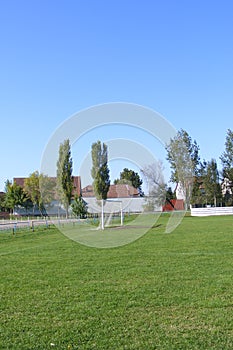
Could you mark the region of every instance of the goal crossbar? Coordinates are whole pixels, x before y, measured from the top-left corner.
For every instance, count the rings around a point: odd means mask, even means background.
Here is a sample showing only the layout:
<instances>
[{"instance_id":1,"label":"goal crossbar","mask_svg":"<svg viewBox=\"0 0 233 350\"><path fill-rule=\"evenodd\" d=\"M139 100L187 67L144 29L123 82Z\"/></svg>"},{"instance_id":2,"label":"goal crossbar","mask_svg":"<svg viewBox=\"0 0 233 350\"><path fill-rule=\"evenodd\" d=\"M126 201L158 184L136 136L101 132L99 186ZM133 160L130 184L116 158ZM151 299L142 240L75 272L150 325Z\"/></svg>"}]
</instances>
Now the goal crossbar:
<instances>
[{"instance_id":1,"label":"goal crossbar","mask_svg":"<svg viewBox=\"0 0 233 350\"><path fill-rule=\"evenodd\" d=\"M120 204L118 208L114 208L114 206L110 206L111 211L108 211L109 215L106 221L106 226L108 226L109 225L111 220L114 213L115 212L119 212L120 214L120 223L122 227L123 225L123 213L122 200L114 200L108 199L105 201L105 205L107 203L116 203ZM119 210L114 210L117 209ZM106 212L105 213L106 215Z\"/></svg>"}]
</instances>

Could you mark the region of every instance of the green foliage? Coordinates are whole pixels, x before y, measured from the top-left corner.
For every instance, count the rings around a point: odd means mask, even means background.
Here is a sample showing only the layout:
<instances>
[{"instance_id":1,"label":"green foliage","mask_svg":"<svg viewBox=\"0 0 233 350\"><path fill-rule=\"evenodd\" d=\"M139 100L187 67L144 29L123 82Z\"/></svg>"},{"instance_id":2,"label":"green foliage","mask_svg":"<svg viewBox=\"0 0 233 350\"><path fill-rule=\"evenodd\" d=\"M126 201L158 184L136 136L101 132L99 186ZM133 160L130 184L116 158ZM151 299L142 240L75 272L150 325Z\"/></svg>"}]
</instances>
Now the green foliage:
<instances>
[{"instance_id":1,"label":"green foliage","mask_svg":"<svg viewBox=\"0 0 233 350\"><path fill-rule=\"evenodd\" d=\"M173 199L176 199L176 195L174 191L173 192L171 187L167 187L166 185L166 199L169 201Z\"/></svg>"},{"instance_id":2,"label":"green foliage","mask_svg":"<svg viewBox=\"0 0 233 350\"><path fill-rule=\"evenodd\" d=\"M103 143L103 146L100 141L96 141L98 142L92 144L92 168L91 173L93 180L93 187L95 195L97 199L103 199L103 200L107 199L107 195L109 188L110 184L110 180L108 164L108 158L107 145Z\"/></svg>"},{"instance_id":3,"label":"green foliage","mask_svg":"<svg viewBox=\"0 0 233 350\"><path fill-rule=\"evenodd\" d=\"M129 184L133 186L134 188L138 189L139 193L142 194L142 190L141 187L143 183L138 173L130 169L126 168L124 168L122 172L120 174L120 179L118 179L114 180L114 184Z\"/></svg>"},{"instance_id":4,"label":"green foliage","mask_svg":"<svg viewBox=\"0 0 233 350\"><path fill-rule=\"evenodd\" d=\"M24 192L23 188L18 185L14 182L13 184L9 181L7 181L5 187L5 191L6 191L4 199L4 207L12 212L16 206L24 206L24 204L28 203L29 198L28 197L26 193Z\"/></svg>"},{"instance_id":5,"label":"green foliage","mask_svg":"<svg viewBox=\"0 0 233 350\"><path fill-rule=\"evenodd\" d=\"M202 206L206 205L205 191L204 189L202 176L198 177L195 177L193 183L192 195L191 202L191 203L194 207L195 205Z\"/></svg>"},{"instance_id":6,"label":"green foliage","mask_svg":"<svg viewBox=\"0 0 233 350\"><path fill-rule=\"evenodd\" d=\"M5 193L0 193L0 211L6 210L5 209Z\"/></svg>"},{"instance_id":7,"label":"green foliage","mask_svg":"<svg viewBox=\"0 0 233 350\"><path fill-rule=\"evenodd\" d=\"M199 177L195 177L193 187L192 204L203 205L207 205L207 204L216 206L222 203L222 194L220 182L219 173L217 166L216 160L212 158L209 162L204 161L201 165Z\"/></svg>"},{"instance_id":8,"label":"green foliage","mask_svg":"<svg viewBox=\"0 0 233 350\"><path fill-rule=\"evenodd\" d=\"M31 349L87 350L91 349L112 350L134 349L159 350L194 349L203 350L232 350L233 346L232 292L233 288L232 269L233 262L232 217L195 218L186 217L176 231L169 235L163 232L169 216L162 214L159 223L138 241L120 248L108 249L91 249L69 240L54 228L16 236L0 234L0 248L1 262L0 266L1 282L0 286L1 304L1 326L0 349L22 350Z\"/></svg>"},{"instance_id":9,"label":"green foliage","mask_svg":"<svg viewBox=\"0 0 233 350\"><path fill-rule=\"evenodd\" d=\"M226 175L228 175L228 171L232 169L233 167L233 131L229 129L228 128L227 132L225 144L225 150L221 156L220 158L222 162L223 168L226 173Z\"/></svg>"},{"instance_id":10,"label":"green foliage","mask_svg":"<svg viewBox=\"0 0 233 350\"><path fill-rule=\"evenodd\" d=\"M40 191L39 180L39 173L38 171L34 171L28 178L25 179L24 186L24 190L27 194L28 196L31 200L35 208L36 205L40 210L42 206L42 200Z\"/></svg>"},{"instance_id":11,"label":"green foliage","mask_svg":"<svg viewBox=\"0 0 233 350\"><path fill-rule=\"evenodd\" d=\"M233 131L229 129L228 129L226 137L225 146L225 150L221 156L220 157L221 163L222 161L223 171L223 178L227 178L230 182L230 191L232 194L233 188Z\"/></svg>"},{"instance_id":12,"label":"green foliage","mask_svg":"<svg viewBox=\"0 0 233 350\"><path fill-rule=\"evenodd\" d=\"M199 171L198 167L200 163L199 151L199 147L196 141L192 141L192 139L189 135L185 130L181 129L174 138L170 140L170 143L166 146L167 154L167 159L170 163L172 171L171 180L172 182L176 183L185 177L190 177L197 175Z\"/></svg>"},{"instance_id":13,"label":"green foliage","mask_svg":"<svg viewBox=\"0 0 233 350\"><path fill-rule=\"evenodd\" d=\"M71 205L73 215L80 218L85 218L87 214L87 204L84 200L81 195L79 196L76 195L72 204Z\"/></svg>"},{"instance_id":14,"label":"green foliage","mask_svg":"<svg viewBox=\"0 0 233 350\"><path fill-rule=\"evenodd\" d=\"M129 180L122 178L124 179L118 179L118 178L114 180L114 185L122 184L127 185L128 185L132 186L132 182Z\"/></svg>"},{"instance_id":15,"label":"green foliage","mask_svg":"<svg viewBox=\"0 0 233 350\"><path fill-rule=\"evenodd\" d=\"M97 173L101 167L107 164L108 160L108 155L107 146L104 142L103 144L103 146L99 140L98 141L92 144L92 166L91 175L94 180L97 175Z\"/></svg>"},{"instance_id":16,"label":"green foliage","mask_svg":"<svg viewBox=\"0 0 233 350\"><path fill-rule=\"evenodd\" d=\"M56 196L56 183L54 179L55 178L48 177L47 175L41 174L39 176L39 184L41 196L41 199L44 205L46 204L50 204L52 200L54 200Z\"/></svg>"},{"instance_id":17,"label":"green foliage","mask_svg":"<svg viewBox=\"0 0 233 350\"><path fill-rule=\"evenodd\" d=\"M207 162L203 176L203 182L205 198L207 203L210 204L217 205L217 201L221 200L221 188L219 180L219 174L216 161L212 158L211 161Z\"/></svg>"},{"instance_id":18,"label":"green foliage","mask_svg":"<svg viewBox=\"0 0 233 350\"><path fill-rule=\"evenodd\" d=\"M97 171L96 176L94 182L94 191L98 199L102 199L106 200L107 199L107 195L109 188L110 184L109 175L109 170L107 165L108 164L104 165Z\"/></svg>"},{"instance_id":19,"label":"green foliage","mask_svg":"<svg viewBox=\"0 0 233 350\"><path fill-rule=\"evenodd\" d=\"M200 158L199 155L199 147L196 141L192 141L191 137L189 135L185 130L181 129L174 138L170 140L170 143L166 146L167 154L167 159L170 163L172 173L171 174L171 180L174 184L180 182L185 195L186 201L186 206L188 206L190 202L192 194L192 188L194 177L199 175Z\"/></svg>"},{"instance_id":20,"label":"green foliage","mask_svg":"<svg viewBox=\"0 0 233 350\"><path fill-rule=\"evenodd\" d=\"M38 171L34 171L28 178L25 179L24 186L24 190L30 200L35 208L37 207L40 211L42 214L44 209L45 204L49 204L52 200L54 198L55 186L55 182L50 178L49 177L39 173ZM30 207L30 203L27 203L29 207Z\"/></svg>"},{"instance_id":21,"label":"green foliage","mask_svg":"<svg viewBox=\"0 0 233 350\"><path fill-rule=\"evenodd\" d=\"M61 202L64 206L66 211L66 215L68 218L68 210L71 203L73 188L72 166L73 164L71 156L71 152L70 143L68 139L62 143L60 144L59 151L59 157L57 163L57 189L59 198Z\"/></svg>"}]
</instances>

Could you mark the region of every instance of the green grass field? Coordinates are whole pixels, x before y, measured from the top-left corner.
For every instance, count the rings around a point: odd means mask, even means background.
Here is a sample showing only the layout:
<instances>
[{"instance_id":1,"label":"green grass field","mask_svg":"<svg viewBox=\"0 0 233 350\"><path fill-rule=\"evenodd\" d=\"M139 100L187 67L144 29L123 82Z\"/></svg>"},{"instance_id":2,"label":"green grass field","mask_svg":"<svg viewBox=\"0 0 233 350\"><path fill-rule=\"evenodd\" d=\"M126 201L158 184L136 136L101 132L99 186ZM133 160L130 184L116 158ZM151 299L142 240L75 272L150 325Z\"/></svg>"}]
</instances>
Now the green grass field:
<instances>
[{"instance_id":1,"label":"green grass field","mask_svg":"<svg viewBox=\"0 0 233 350\"><path fill-rule=\"evenodd\" d=\"M8 233L0 233L1 279L0 298L0 349L42 349L89 349L111 350L132 349L137 350L164 349L233 349L233 220L232 216L224 217L194 218L185 217L181 225L171 234L164 234L167 216L163 214L159 220L159 224L137 241L119 248L101 249L87 247L70 240L54 228L45 230L37 229L33 232L18 232L15 237Z\"/></svg>"}]
</instances>

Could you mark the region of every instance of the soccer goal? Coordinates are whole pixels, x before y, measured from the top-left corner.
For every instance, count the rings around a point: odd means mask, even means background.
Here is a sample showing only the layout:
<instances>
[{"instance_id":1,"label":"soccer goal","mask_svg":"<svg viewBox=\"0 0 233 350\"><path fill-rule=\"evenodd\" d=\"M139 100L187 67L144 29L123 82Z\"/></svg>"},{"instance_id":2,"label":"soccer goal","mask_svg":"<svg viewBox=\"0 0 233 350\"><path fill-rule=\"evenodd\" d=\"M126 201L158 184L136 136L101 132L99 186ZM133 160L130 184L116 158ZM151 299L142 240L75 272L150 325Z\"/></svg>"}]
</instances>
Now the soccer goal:
<instances>
[{"instance_id":1,"label":"soccer goal","mask_svg":"<svg viewBox=\"0 0 233 350\"><path fill-rule=\"evenodd\" d=\"M123 212L122 201L120 200L113 200L107 199L104 203L104 209L103 207L104 217L104 226L106 227L119 226L123 226L124 222Z\"/></svg>"}]
</instances>

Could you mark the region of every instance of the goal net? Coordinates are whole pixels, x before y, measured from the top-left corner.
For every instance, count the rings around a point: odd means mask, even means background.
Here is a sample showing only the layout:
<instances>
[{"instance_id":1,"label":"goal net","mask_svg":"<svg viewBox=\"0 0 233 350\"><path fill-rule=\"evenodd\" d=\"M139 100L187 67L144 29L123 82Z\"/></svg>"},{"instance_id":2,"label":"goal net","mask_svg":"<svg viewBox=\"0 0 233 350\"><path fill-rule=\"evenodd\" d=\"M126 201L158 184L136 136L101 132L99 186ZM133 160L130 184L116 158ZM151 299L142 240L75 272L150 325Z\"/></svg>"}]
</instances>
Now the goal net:
<instances>
[{"instance_id":1,"label":"goal net","mask_svg":"<svg viewBox=\"0 0 233 350\"><path fill-rule=\"evenodd\" d=\"M108 227L115 226L123 226L123 216L122 201L118 200L109 200L109 199L104 202L104 226Z\"/></svg>"}]
</instances>

